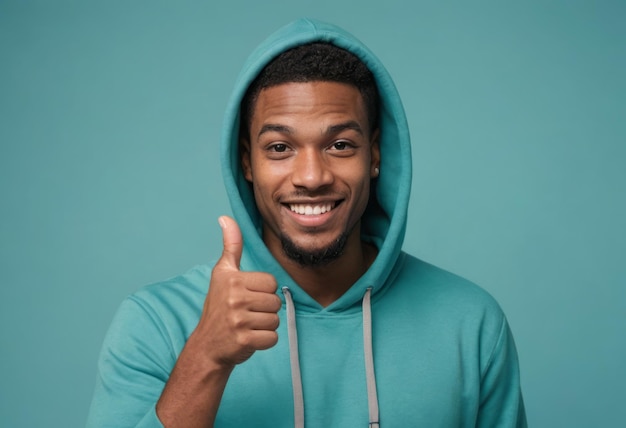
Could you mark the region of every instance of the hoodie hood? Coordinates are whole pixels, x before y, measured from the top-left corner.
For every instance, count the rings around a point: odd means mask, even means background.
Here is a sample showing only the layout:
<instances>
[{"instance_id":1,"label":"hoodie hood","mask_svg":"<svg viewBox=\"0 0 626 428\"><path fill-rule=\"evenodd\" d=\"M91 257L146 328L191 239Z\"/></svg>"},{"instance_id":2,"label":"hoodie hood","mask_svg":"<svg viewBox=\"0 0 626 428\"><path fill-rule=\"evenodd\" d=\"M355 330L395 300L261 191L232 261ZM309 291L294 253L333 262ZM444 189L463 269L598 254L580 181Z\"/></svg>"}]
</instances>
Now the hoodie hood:
<instances>
[{"instance_id":1,"label":"hoodie hood","mask_svg":"<svg viewBox=\"0 0 626 428\"><path fill-rule=\"evenodd\" d=\"M309 19L300 19L282 28L270 36L250 55L236 81L235 88L227 107L221 140L221 162L224 181L234 217L242 231L244 242L244 249L241 265L242 270L268 272L276 277L279 288L288 287L299 311L316 312L320 311L337 312L359 307L367 288L371 288L374 295L382 289L389 280L395 265L399 260L405 232L411 181L411 153L409 132L403 107L395 86L388 72L371 51L352 35L333 25ZM325 309L299 287L269 252L262 239L262 219L257 209L253 192L242 171L239 150L239 140L240 104L249 86L265 66L274 58L283 52L297 46L314 42L327 42L349 51L358 56L374 75L380 96L380 148L381 156L379 177L372 180L370 200L361 222L361 235L363 240L373 243L379 250L378 256L365 274L342 296Z\"/></svg>"}]
</instances>

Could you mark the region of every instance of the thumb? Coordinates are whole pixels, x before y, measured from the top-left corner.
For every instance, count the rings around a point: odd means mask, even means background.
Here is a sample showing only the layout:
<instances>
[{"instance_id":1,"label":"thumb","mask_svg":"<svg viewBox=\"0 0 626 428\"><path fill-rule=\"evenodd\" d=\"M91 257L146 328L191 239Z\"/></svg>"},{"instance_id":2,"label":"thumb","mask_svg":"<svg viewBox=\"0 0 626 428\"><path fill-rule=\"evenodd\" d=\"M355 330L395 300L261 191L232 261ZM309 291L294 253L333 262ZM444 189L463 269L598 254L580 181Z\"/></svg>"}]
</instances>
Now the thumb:
<instances>
[{"instance_id":1,"label":"thumb","mask_svg":"<svg viewBox=\"0 0 626 428\"><path fill-rule=\"evenodd\" d=\"M235 220L227 216L220 216L218 222L222 228L223 240L223 250L221 262L225 264L232 269L239 270L239 267L243 249L243 238L239 227Z\"/></svg>"}]
</instances>

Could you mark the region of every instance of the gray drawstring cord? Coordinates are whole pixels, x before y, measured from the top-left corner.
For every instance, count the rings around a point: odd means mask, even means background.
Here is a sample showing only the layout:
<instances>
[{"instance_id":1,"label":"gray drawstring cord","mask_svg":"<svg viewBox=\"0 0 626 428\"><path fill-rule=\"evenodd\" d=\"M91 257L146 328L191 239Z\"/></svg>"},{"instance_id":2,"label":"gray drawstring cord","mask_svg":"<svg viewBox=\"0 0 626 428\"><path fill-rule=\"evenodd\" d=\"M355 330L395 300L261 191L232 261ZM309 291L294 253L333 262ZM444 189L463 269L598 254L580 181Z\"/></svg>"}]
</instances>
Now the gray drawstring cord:
<instances>
[{"instance_id":1,"label":"gray drawstring cord","mask_svg":"<svg viewBox=\"0 0 626 428\"><path fill-rule=\"evenodd\" d=\"M288 287L282 287L282 291L285 297L290 358L292 381L294 404L294 428L304 428L304 403L298 349L297 330L296 325L295 306L290 292ZM379 419L379 413L373 355L372 344L371 287L366 290L362 303L364 355L366 375L369 417L369 428L380 428Z\"/></svg>"},{"instance_id":2,"label":"gray drawstring cord","mask_svg":"<svg viewBox=\"0 0 626 428\"><path fill-rule=\"evenodd\" d=\"M283 287L282 291L285 297L286 307L287 323L289 347L292 381L294 404L294 428L304 428L304 406L302 385L299 359L295 309L292 297L288 287Z\"/></svg>"},{"instance_id":3,"label":"gray drawstring cord","mask_svg":"<svg viewBox=\"0 0 626 428\"><path fill-rule=\"evenodd\" d=\"M369 416L369 428L379 428L379 413L374 365L372 342L372 328L371 305L371 294L372 288L368 287L362 302L364 355L366 374Z\"/></svg>"}]
</instances>

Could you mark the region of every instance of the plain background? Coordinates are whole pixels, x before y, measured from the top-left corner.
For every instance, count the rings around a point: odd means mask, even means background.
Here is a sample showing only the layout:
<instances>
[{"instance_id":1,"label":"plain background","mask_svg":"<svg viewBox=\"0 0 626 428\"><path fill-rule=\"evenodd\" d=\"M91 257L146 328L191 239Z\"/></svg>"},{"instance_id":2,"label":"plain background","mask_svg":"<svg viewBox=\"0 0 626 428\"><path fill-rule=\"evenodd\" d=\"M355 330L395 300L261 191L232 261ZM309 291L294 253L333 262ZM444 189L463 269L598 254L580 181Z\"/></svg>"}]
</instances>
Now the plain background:
<instances>
[{"instance_id":1,"label":"plain background","mask_svg":"<svg viewBox=\"0 0 626 428\"><path fill-rule=\"evenodd\" d=\"M405 250L478 283L495 296L507 314L517 342L529 422L534 427L626 427L626 130L626 5L619 1L453 2L396 1L231 1L225 2L99 1L0 1L0 424L4 427L83 427L95 382L96 362L103 336L120 301L142 285L175 275L219 256L222 242L216 217L229 211L217 157L223 111L239 68L256 45L277 28L303 15L339 24L365 42L388 67L403 98L413 137L414 182Z\"/></svg>"}]
</instances>

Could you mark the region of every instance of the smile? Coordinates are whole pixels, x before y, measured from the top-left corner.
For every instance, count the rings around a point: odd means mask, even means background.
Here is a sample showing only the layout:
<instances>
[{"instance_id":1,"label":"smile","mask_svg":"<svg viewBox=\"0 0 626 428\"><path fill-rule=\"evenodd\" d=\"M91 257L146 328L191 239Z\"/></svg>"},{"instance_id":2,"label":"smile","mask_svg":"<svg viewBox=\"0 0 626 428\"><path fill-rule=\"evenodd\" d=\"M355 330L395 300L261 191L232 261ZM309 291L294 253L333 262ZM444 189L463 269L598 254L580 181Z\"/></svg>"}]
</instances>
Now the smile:
<instances>
[{"instance_id":1,"label":"smile","mask_svg":"<svg viewBox=\"0 0 626 428\"><path fill-rule=\"evenodd\" d=\"M311 204L289 204L289 207L292 212L302 215L318 215L323 214L332 210L336 206L336 202L327 202L329 203Z\"/></svg>"}]
</instances>

